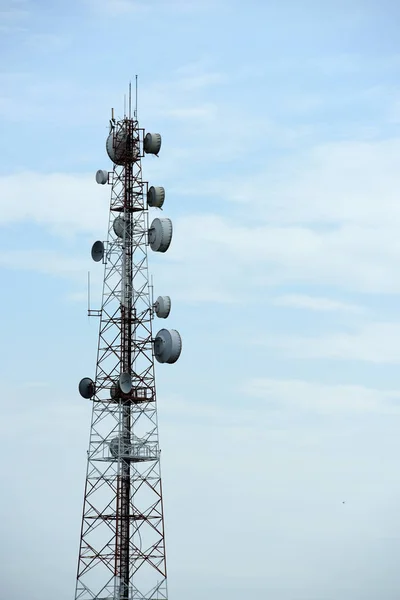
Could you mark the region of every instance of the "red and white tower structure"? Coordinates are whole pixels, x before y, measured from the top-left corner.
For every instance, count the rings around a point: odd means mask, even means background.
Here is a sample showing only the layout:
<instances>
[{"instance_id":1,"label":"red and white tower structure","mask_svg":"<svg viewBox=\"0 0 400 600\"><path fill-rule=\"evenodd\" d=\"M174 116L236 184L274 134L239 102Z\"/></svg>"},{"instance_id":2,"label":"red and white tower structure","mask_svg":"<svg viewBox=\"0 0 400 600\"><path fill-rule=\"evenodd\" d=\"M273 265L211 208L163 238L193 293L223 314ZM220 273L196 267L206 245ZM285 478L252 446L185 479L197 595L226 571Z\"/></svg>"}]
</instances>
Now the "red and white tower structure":
<instances>
[{"instance_id":1,"label":"red and white tower structure","mask_svg":"<svg viewBox=\"0 0 400 600\"><path fill-rule=\"evenodd\" d=\"M115 120L113 111L105 150L113 163L112 171L100 170L95 174L97 183L112 186L107 241L96 241L92 248L93 261L104 264L104 278L101 310L89 310L89 315L98 317L100 322L97 361L94 379L86 377L79 383L79 393L92 401L92 416L90 434L75 600L167 600L167 581L161 477L154 362L173 363L179 358L182 345L179 333L173 329L162 329L154 336L152 332L152 318L168 318L172 303L168 296L160 296L154 303L148 273L148 247L157 252L167 251L172 239L171 219L155 217L150 224L149 207L159 209L164 204L165 190L158 186L149 186L142 178L141 160L146 155L158 155L161 147L161 136L157 133L147 133L139 126L136 108L132 117L129 92L129 112L123 119Z\"/></svg>"}]
</instances>

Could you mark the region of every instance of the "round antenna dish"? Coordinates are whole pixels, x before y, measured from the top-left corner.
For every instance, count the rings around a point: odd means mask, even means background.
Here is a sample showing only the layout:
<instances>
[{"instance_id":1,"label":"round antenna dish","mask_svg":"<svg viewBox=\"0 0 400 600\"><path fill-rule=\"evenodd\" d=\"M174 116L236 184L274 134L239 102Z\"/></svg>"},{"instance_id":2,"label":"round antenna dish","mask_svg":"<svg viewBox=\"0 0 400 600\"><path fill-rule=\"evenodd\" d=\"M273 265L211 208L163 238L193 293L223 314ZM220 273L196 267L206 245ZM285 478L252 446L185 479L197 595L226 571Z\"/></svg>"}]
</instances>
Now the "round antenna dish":
<instances>
[{"instance_id":1,"label":"round antenna dish","mask_svg":"<svg viewBox=\"0 0 400 600\"><path fill-rule=\"evenodd\" d=\"M159 296L156 301L154 307L155 305L155 309L156 315L160 318L166 318L169 316L171 308L171 298L168 296Z\"/></svg>"},{"instance_id":2,"label":"round antenna dish","mask_svg":"<svg viewBox=\"0 0 400 600\"><path fill-rule=\"evenodd\" d=\"M162 329L158 332L154 341L154 351L157 362L166 363L172 364L177 361L181 353L182 347L181 335L175 330Z\"/></svg>"},{"instance_id":3,"label":"round antenna dish","mask_svg":"<svg viewBox=\"0 0 400 600\"><path fill-rule=\"evenodd\" d=\"M155 187L151 186L148 191L147 198L148 205L151 207L162 208L165 198L165 189L160 186Z\"/></svg>"},{"instance_id":4,"label":"round antenna dish","mask_svg":"<svg viewBox=\"0 0 400 600\"><path fill-rule=\"evenodd\" d=\"M124 439L119 437L114 437L109 443L110 452L113 457L116 458L121 455L126 455L124 456L128 457L130 444L127 443Z\"/></svg>"},{"instance_id":5,"label":"round antenna dish","mask_svg":"<svg viewBox=\"0 0 400 600\"><path fill-rule=\"evenodd\" d=\"M96 262L100 262L103 259L104 255L104 246L103 242L99 241L97 241L93 244L91 252L92 259Z\"/></svg>"},{"instance_id":6,"label":"round antenna dish","mask_svg":"<svg viewBox=\"0 0 400 600\"><path fill-rule=\"evenodd\" d=\"M114 232L119 238L123 238L124 233L127 229L127 224L123 216L119 216L114 220L113 224L113 228Z\"/></svg>"},{"instance_id":7,"label":"round antenna dish","mask_svg":"<svg viewBox=\"0 0 400 600\"><path fill-rule=\"evenodd\" d=\"M122 372L119 378L119 386L122 393L127 394L131 391L132 387L132 379L129 373L124 372L123 374Z\"/></svg>"},{"instance_id":8,"label":"round antenna dish","mask_svg":"<svg viewBox=\"0 0 400 600\"><path fill-rule=\"evenodd\" d=\"M172 221L168 218L157 218L152 221L149 231L149 243L152 250L158 252L166 252L170 245L172 238L173 229L172 225Z\"/></svg>"},{"instance_id":9,"label":"round antenna dish","mask_svg":"<svg viewBox=\"0 0 400 600\"><path fill-rule=\"evenodd\" d=\"M83 398L88 399L92 398L95 392L95 385L92 379L86 377L81 380L78 387L79 391L80 394Z\"/></svg>"},{"instance_id":10,"label":"round antenna dish","mask_svg":"<svg viewBox=\"0 0 400 600\"><path fill-rule=\"evenodd\" d=\"M115 438L114 438L110 441L109 446L111 455L115 458L118 456L119 442L119 438L117 437Z\"/></svg>"},{"instance_id":11,"label":"round antenna dish","mask_svg":"<svg viewBox=\"0 0 400 600\"><path fill-rule=\"evenodd\" d=\"M135 141L129 133L123 129L117 132L113 128L108 137L106 143L106 150L110 158L115 164L119 165L132 164L137 158L138 154Z\"/></svg>"},{"instance_id":12,"label":"round antenna dish","mask_svg":"<svg viewBox=\"0 0 400 600\"><path fill-rule=\"evenodd\" d=\"M98 170L96 173L96 182L99 184L103 185L107 183L108 183L108 172L105 170Z\"/></svg>"},{"instance_id":13,"label":"round antenna dish","mask_svg":"<svg viewBox=\"0 0 400 600\"><path fill-rule=\"evenodd\" d=\"M114 400L116 400L118 397L119 399L119 392L120 392L118 383L114 383L111 387L110 392L110 397Z\"/></svg>"},{"instance_id":14,"label":"round antenna dish","mask_svg":"<svg viewBox=\"0 0 400 600\"><path fill-rule=\"evenodd\" d=\"M147 133L144 139L144 150L146 154L153 154L158 155L160 150L162 141L160 133Z\"/></svg>"}]
</instances>

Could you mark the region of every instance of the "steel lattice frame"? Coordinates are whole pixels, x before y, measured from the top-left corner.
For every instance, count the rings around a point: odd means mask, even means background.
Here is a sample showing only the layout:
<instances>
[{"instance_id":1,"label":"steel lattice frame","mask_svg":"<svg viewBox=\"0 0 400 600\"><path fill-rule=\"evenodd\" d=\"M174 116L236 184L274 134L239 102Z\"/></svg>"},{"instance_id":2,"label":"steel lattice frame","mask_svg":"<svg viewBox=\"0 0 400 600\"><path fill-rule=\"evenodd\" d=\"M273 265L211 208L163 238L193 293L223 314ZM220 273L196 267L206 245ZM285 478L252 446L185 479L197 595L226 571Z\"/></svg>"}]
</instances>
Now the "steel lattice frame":
<instances>
[{"instance_id":1,"label":"steel lattice frame","mask_svg":"<svg viewBox=\"0 0 400 600\"><path fill-rule=\"evenodd\" d=\"M148 215L144 194L146 185L142 179L141 158L144 154L143 147L144 131L139 128L137 119L126 118L112 124L116 136L127 134L136 158L119 166L115 165L108 178L112 186L108 238L105 244L103 297L100 311L89 311L100 317L99 340L85 491L75 599L82 600L109 598L115 600L142 600L167 599L167 586L163 510L154 371L154 354L152 334L152 319L154 315L150 292L147 258L148 238ZM130 394L122 394L115 384L123 371L131 374L133 386ZM115 234L113 222L118 215L124 219L123 238Z\"/></svg>"}]
</instances>

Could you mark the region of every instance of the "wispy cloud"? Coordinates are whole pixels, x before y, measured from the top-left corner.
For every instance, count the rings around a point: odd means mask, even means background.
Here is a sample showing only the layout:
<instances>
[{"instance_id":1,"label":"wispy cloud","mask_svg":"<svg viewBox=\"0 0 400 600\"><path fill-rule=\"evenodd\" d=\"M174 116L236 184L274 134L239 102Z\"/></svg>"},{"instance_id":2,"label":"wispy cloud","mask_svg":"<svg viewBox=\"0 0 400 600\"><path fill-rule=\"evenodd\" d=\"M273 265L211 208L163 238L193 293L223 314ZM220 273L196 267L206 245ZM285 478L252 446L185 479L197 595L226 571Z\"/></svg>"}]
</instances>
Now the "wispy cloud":
<instances>
[{"instance_id":1,"label":"wispy cloud","mask_svg":"<svg viewBox=\"0 0 400 600\"><path fill-rule=\"evenodd\" d=\"M118 17L122 15L126 16L145 13L150 13L153 11L175 11L179 13L190 13L194 11L201 11L207 9L212 5L210 0L150 0L146 2L142 0L102 0L98 1L90 0L86 0L89 7L99 16L99 9L109 17Z\"/></svg>"},{"instance_id":2,"label":"wispy cloud","mask_svg":"<svg viewBox=\"0 0 400 600\"><path fill-rule=\"evenodd\" d=\"M29 0L1 0L0 5L0 31L4 34L10 35L22 32L28 31L28 18L30 14L30 8L31 8Z\"/></svg>"},{"instance_id":3,"label":"wispy cloud","mask_svg":"<svg viewBox=\"0 0 400 600\"><path fill-rule=\"evenodd\" d=\"M173 108L165 110L165 115L173 118L185 120L189 119L202 120L216 120L217 111L216 106L212 104L206 104L206 105L195 107Z\"/></svg>"},{"instance_id":4,"label":"wispy cloud","mask_svg":"<svg viewBox=\"0 0 400 600\"><path fill-rule=\"evenodd\" d=\"M400 391L396 390L374 389L356 385L329 385L316 382L297 380L280 380L264 378L253 378L243 386L243 391L266 402L263 406L264 410L270 409L279 411L288 409L313 411L320 413L355 412L375 412L400 414Z\"/></svg>"},{"instance_id":5,"label":"wispy cloud","mask_svg":"<svg viewBox=\"0 0 400 600\"><path fill-rule=\"evenodd\" d=\"M365 311L365 308L357 305L334 300L328 298L318 297L300 294L290 294L277 297L273 300L273 303L278 306L285 306L291 308L296 308L314 311L329 312L337 312L335 311L343 312L360 313Z\"/></svg>"},{"instance_id":6,"label":"wispy cloud","mask_svg":"<svg viewBox=\"0 0 400 600\"><path fill-rule=\"evenodd\" d=\"M398 364L400 360L400 347L398 341L400 334L400 323L378 322L380 323L367 323L350 331L314 336L284 336L275 337L267 342L260 340L260 344L267 344L281 352L286 356L299 358L304 360L311 359L329 359L349 361L361 361L378 364Z\"/></svg>"}]
</instances>

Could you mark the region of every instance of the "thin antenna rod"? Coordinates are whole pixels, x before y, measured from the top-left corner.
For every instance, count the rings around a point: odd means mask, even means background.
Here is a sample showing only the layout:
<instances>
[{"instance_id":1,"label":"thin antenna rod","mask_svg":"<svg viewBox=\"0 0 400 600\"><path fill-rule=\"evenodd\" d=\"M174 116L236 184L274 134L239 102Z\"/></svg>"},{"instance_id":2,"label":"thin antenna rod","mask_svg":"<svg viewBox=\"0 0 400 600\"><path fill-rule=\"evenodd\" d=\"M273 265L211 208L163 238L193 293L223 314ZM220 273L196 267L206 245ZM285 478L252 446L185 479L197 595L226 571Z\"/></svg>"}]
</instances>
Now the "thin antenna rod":
<instances>
[{"instance_id":1,"label":"thin antenna rod","mask_svg":"<svg viewBox=\"0 0 400 600\"><path fill-rule=\"evenodd\" d=\"M131 82L129 82L129 119L131 119Z\"/></svg>"},{"instance_id":2,"label":"thin antenna rod","mask_svg":"<svg viewBox=\"0 0 400 600\"><path fill-rule=\"evenodd\" d=\"M88 317L90 317L90 271L88 271Z\"/></svg>"},{"instance_id":3,"label":"thin antenna rod","mask_svg":"<svg viewBox=\"0 0 400 600\"><path fill-rule=\"evenodd\" d=\"M138 75L135 75L135 116L137 119L137 114L138 96Z\"/></svg>"}]
</instances>

